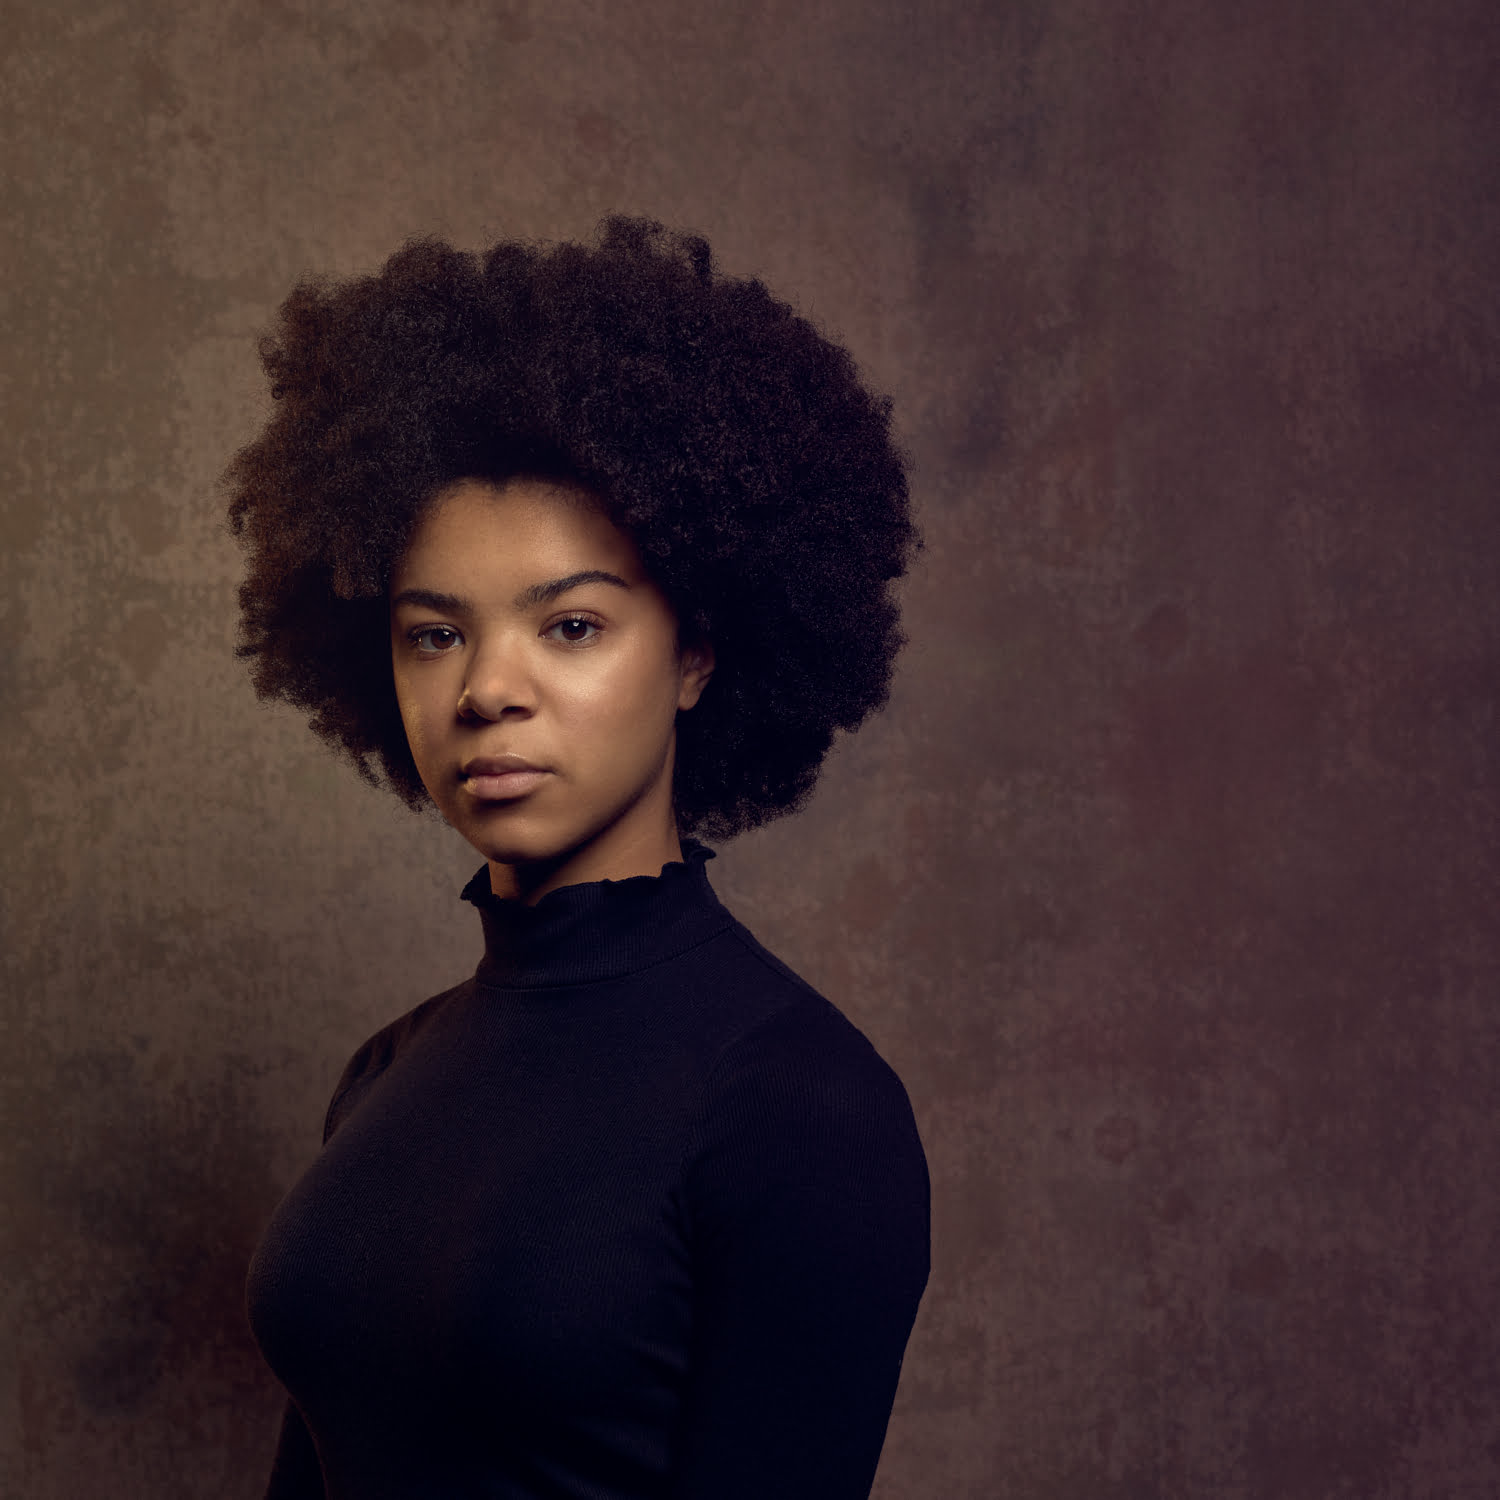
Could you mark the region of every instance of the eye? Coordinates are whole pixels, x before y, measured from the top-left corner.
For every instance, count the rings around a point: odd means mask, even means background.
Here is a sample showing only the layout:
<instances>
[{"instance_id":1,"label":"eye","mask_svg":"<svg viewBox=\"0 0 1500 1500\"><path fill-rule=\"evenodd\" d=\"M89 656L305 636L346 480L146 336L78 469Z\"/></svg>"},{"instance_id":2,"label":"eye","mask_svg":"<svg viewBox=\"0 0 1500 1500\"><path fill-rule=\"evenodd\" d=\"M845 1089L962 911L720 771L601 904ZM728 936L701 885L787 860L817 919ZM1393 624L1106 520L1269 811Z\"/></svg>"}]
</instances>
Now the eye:
<instances>
[{"instance_id":1,"label":"eye","mask_svg":"<svg viewBox=\"0 0 1500 1500\"><path fill-rule=\"evenodd\" d=\"M458 632L449 627L441 626L429 626L414 630L409 633L409 639L420 654L441 654L451 649L460 639Z\"/></svg>"},{"instance_id":2,"label":"eye","mask_svg":"<svg viewBox=\"0 0 1500 1500\"><path fill-rule=\"evenodd\" d=\"M600 627L597 622L585 616L574 615L555 622L544 630L543 635L568 645L580 645L589 642L599 633Z\"/></svg>"}]
</instances>

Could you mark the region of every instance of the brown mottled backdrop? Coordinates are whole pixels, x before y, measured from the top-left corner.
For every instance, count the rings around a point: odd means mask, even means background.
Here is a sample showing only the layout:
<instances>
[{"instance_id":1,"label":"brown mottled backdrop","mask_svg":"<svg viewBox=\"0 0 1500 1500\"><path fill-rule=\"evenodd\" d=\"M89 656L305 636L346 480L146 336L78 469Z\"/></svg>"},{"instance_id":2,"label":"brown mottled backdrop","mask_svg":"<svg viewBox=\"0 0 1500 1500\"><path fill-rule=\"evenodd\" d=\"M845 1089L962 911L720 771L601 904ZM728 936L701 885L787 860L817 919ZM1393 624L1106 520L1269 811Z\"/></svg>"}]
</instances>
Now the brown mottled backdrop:
<instances>
[{"instance_id":1,"label":"brown mottled backdrop","mask_svg":"<svg viewBox=\"0 0 1500 1500\"><path fill-rule=\"evenodd\" d=\"M731 272L757 274L850 344L871 380L895 396L929 547L907 590L911 641L888 713L836 753L810 812L725 850L713 873L737 912L865 1029L908 1081L933 1167L935 1257L876 1488L880 1497L1452 1499L1500 1492L1497 707L1500 444L1500 22L1490 0L940 0L922 5L674 0L5 0L0 662L4 984L0 1372L0 1493L8 1500L257 1496L279 1402L240 1311L245 1260L274 1202L315 1151L323 1106L345 1055L378 1024L471 971L478 927L456 894L478 857L335 764L289 712L258 707L232 653L238 556L220 521L215 476L265 411L253 342L295 277L373 267L407 235L582 237L607 210L641 211L707 233Z\"/></svg>"}]
</instances>

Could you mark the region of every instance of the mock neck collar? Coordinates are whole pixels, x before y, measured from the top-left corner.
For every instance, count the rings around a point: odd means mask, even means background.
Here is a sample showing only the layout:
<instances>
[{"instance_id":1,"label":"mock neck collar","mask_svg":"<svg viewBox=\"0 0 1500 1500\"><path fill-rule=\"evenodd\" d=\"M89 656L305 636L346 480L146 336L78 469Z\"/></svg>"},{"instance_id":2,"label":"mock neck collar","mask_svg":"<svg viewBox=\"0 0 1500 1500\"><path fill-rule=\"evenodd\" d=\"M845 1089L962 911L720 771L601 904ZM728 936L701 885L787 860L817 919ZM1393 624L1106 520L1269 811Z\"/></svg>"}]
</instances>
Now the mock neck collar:
<instances>
[{"instance_id":1,"label":"mock neck collar","mask_svg":"<svg viewBox=\"0 0 1500 1500\"><path fill-rule=\"evenodd\" d=\"M659 876L641 876L558 887L529 907L518 899L496 897L490 888L488 864L480 867L461 895L480 910L486 950L476 972L476 981L487 988L528 990L590 983L621 977L678 955L729 926L733 920L712 891L704 868L714 852L692 839L683 839L683 861L666 863Z\"/></svg>"}]
</instances>

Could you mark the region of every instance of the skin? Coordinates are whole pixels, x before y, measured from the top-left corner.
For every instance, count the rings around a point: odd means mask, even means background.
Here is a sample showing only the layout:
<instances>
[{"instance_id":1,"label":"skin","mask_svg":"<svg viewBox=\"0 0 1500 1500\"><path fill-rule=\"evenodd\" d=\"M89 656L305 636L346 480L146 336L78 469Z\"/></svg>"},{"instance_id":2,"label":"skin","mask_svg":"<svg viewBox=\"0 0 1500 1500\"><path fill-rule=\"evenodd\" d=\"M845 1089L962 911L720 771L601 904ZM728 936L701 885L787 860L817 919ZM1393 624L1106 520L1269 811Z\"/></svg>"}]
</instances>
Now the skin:
<instances>
[{"instance_id":1,"label":"skin","mask_svg":"<svg viewBox=\"0 0 1500 1500\"><path fill-rule=\"evenodd\" d=\"M427 508L391 577L391 643L396 695L421 780L447 821L487 859L494 893L532 903L565 884L659 874L664 864L682 858L672 803L677 713L693 708L713 672L713 650L705 643L682 649L675 612L646 570L633 541L612 523L593 494L567 483L522 477L498 485L468 478L441 492ZM464 772L474 757L520 757L537 771L495 778Z\"/></svg>"}]
</instances>

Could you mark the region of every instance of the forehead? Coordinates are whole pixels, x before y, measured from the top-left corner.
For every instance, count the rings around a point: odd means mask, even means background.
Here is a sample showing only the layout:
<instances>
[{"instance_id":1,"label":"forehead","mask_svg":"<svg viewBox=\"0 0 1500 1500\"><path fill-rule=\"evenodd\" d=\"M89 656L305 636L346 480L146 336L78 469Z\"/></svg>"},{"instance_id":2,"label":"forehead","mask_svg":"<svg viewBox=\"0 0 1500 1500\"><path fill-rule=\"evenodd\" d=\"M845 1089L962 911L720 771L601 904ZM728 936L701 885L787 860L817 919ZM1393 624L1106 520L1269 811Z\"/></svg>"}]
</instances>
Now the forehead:
<instances>
[{"instance_id":1,"label":"forehead","mask_svg":"<svg viewBox=\"0 0 1500 1500\"><path fill-rule=\"evenodd\" d=\"M613 523L599 497L581 486L558 480L522 477L499 482L467 478L445 488L426 506L392 575L392 592L415 583L435 581L426 575L440 573L450 582L462 577L472 587L484 581L500 591L590 569L614 572L634 583L647 580L644 566L633 540Z\"/></svg>"}]
</instances>

